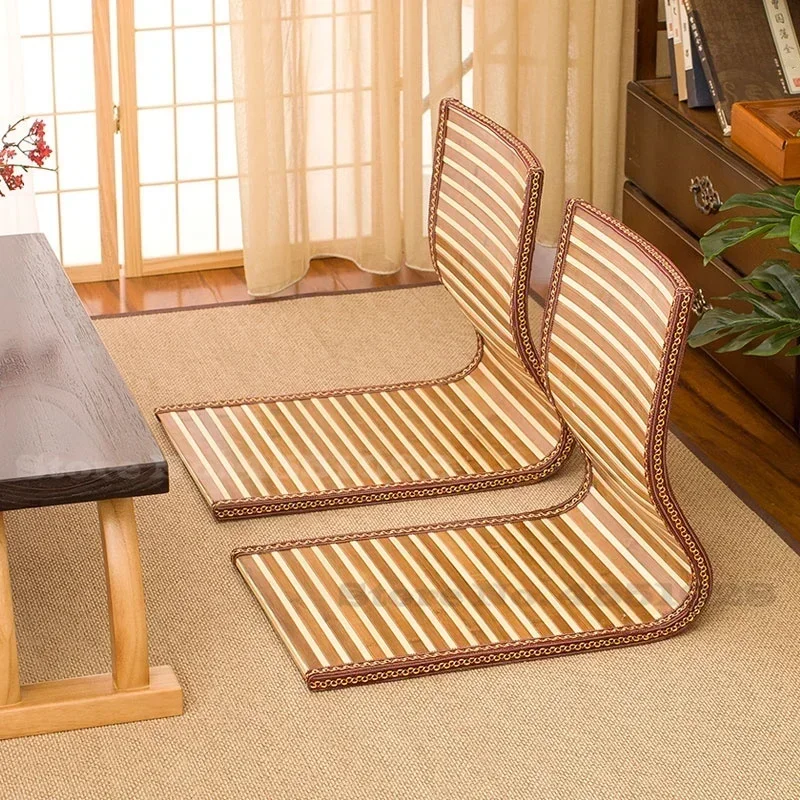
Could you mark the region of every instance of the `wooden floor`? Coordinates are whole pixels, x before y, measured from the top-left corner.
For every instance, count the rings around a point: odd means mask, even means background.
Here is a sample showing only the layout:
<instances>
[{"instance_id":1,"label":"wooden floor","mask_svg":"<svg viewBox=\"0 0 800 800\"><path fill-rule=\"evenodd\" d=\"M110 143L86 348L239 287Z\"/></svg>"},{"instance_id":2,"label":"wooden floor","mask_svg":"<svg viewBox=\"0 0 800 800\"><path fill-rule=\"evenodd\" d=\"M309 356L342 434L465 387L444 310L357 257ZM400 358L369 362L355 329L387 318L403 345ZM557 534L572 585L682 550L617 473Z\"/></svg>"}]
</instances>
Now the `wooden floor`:
<instances>
[{"instance_id":1,"label":"wooden floor","mask_svg":"<svg viewBox=\"0 0 800 800\"><path fill-rule=\"evenodd\" d=\"M91 317L125 313L249 301L255 301L247 292L242 268L226 268L110 281L78 284L76 288ZM435 282L436 274L404 268L392 275L374 275L359 269L351 262L338 259L314 259L306 276L301 281L269 297L285 297L322 293Z\"/></svg>"},{"instance_id":2,"label":"wooden floor","mask_svg":"<svg viewBox=\"0 0 800 800\"><path fill-rule=\"evenodd\" d=\"M709 358L700 352L689 350L683 364L680 385L673 402L672 421L701 452L800 542L800 439L749 396ZM232 268L77 285L77 290L89 313L95 316L253 300L247 293L242 268ZM436 279L432 273L404 269L390 276L378 276L363 272L350 263L333 259L314 260L308 274L299 282L275 296L295 296L315 293L428 283Z\"/></svg>"}]
</instances>

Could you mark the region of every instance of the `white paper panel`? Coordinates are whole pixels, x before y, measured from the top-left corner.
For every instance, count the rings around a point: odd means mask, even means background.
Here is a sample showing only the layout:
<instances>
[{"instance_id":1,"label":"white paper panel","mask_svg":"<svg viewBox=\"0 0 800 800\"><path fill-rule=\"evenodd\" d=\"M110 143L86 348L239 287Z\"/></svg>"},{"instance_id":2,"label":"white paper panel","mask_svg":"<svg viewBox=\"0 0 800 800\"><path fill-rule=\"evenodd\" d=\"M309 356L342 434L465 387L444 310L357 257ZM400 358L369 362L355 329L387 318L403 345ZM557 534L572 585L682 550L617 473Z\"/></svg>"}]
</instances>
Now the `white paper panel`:
<instances>
[{"instance_id":1,"label":"white paper panel","mask_svg":"<svg viewBox=\"0 0 800 800\"><path fill-rule=\"evenodd\" d=\"M212 0L173 0L174 14L174 24L178 26L185 25L211 24L213 20Z\"/></svg>"},{"instance_id":2,"label":"white paper panel","mask_svg":"<svg viewBox=\"0 0 800 800\"><path fill-rule=\"evenodd\" d=\"M59 237L59 231L60 227L58 209L58 202L55 193L49 194L38 194L36 197L36 208L40 230L45 234L57 257L61 260Z\"/></svg>"},{"instance_id":3,"label":"white paper panel","mask_svg":"<svg viewBox=\"0 0 800 800\"><path fill-rule=\"evenodd\" d=\"M219 241L219 250L236 250L242 248L242 232L240 199L238 179L219 180L218 191Z\"/></svg>"},{"instance_id":4,"label":"white paper panel","mask_svg":"<svg viewBox=\"0 0 800 800\"><path fill-rule=\"evenodd\" d=\"M216 204L215 181L179 184L178 190L179 206L179 245L181 254L212 252L217 249L216 234Z\"/></svg>"},{"instance_id":5,"label":"white paper panel","mask_svg":"<svg viewBox=\"0 0 800 800\"><path fill-rule=\"evenodd\" d=\"M36 38L22 39L25 103L26 112L30 114L44 114L51 113L54 108L50 41L49 37Z\"/></svg>"},{"instance_id":6,"label":"white paper panel","mask_svg":"<svg viewBox=\"0 0 800 800\"><path fill-rule=\"evenodd\" d=\"M63 263L64 267L99 263L101 259L99 209L99 194L97 190L65 192L60 195L61 213L61 230L63 250Z\"/></svg>"},{"instance_id":7,"label":"white paper panel","mask_svg":"<svg viewBox=\"0 0 800 800\"><path fill-rule=\"evenodd\" d=\"M178 107L177 115L178 159L177 163L179 180L213 177L215 173L215 153L214 106L210 104L200 106Z\"/></svg>"},{"instance_id":8,"label":"white paper panel","mask_svg":"<svg viewBox=\"0 0 800 800\"><path fill-rule=\"evenodd\" d=\"M203 27L180 29L175 31L176 95L176 103L191 103L212 101L214 97L214 64L212 39L213 29L209 26Z\"/></svg>"},{"instance_id":9,"label":"white paper panel","mask_svg":"<svg viewBox=\"0 0 800 800\"><path fill-rule=\"evenodd\" d=\"M94 112L89 113L64 115L58 119L58 147L59 171L58 176L61 189L77 189L94 188L98 186L98 172L96 134L96 116Z\"/></svg>"},{"instance_id":10,"label":"white paper panel","mask_svg":"<svg viewBox=\"0 0 800 800\"><path fill-rule=\"evenodd\" d=\"M230 25L219 25L215 27L216 45L216 84L217 100L229 100L233 98L232 61L231 50Z\"/></svg>"},{"instance_id":11,"label":"white paper panel","mask_svg":"<svg viewBox=\"0 0 800 800\"><path fill-rule=\"evenodd\" d=\"M145 183L170 182L175 180L175 148L174 111L170 108L163 109L143 109L138 112L138 141L140 182Z\"/></svg>"},{"instance_id":12,"label":"white paper panel","mask_svg":"<svg viewBox=\"0 0 800 800\"><path fill-rule=\"evenodd\" d=\"M91 34L79 34L53 37L56 112L61 112L94 110L95 105L93 47L93 38Z\"/></svg>"},{"instance_id":13,"label":"white paper panel","mask_svg":"<svg viewBox=\"0 0 800 800\"><path fill-rule=\"evenodd\" d=\"M175 185L165 186L147 186L140 189L141 224L142 230L142 253L144 258L151 258L175 255L177 251L177 231L175 197Z\"/></svg>"},{"instance_id":14,"label":"white paper panel","mask_svg":"<svg viewBox=\"0 0 800 800\"><path fill-rule=\"evenodd\" d=\"M172 35L171 31L138 31L135 36L136 60L137 103L139 107L169 105L173 104L173 74Z\"/></svg>"},{"instance_id":15,"label":"white paper panel","mask_svg":"<svg viewBox=\"0 0 800 800\"><path fill-rule=\"evenodd\" d=\"M137 29L167 27L171 25L171 5L169 0L135 0L134 7L134 24Z\"/></svg>"},{"instance_id":16,"label":"white paper panel","mask_svg":"<svg viewBox=\"0 0 800 800\"><path fill-rule=\"evenodd\" d=\"M233 103L224 103L217 106L217 126L218 176L234 176L238 174L236 139L235 116Z\"/></svg>"},{"instance_id":17,"label":"white paper panel","mask_svg":"<svg viewBox=\"0 0 800 800\"><path fill-rule=\"evenodd\" d=\"M53 33L74 33L91 32L93 27L92 20L92 0L51 0ZM19 5L24 6L29 0L24 0Z\"/></svg>"},{"instance_id":18,"label":"white paper panel","mask_svg":"<svg viewBox=\"0 0 800 800\"><path fill-rule=\"evenodd\" d=\"M215 22L229 22L229 0L215 0Z\"/></svg>"},{"instance_id":19,"label":"white paper panel","mask_svg":"<svg viewBox=\"0 0 800 800\"><path fill-rule=\"evenodd\" d=\"M48 0L24 0L26 1L17 3L18 9L19 29L22 36L42 34L48 34L50 31L50 24Z\"/></svg>"}]
</instances>

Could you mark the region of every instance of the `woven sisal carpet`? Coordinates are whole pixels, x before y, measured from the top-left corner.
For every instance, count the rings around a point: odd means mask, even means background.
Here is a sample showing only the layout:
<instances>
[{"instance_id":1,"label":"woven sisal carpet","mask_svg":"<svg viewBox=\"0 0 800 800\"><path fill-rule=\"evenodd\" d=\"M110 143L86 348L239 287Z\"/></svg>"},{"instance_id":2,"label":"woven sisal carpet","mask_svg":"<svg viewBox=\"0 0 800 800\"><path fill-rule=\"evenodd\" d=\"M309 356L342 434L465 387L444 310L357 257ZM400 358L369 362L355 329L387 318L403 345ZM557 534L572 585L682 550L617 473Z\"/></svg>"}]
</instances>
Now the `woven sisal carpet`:
<instances>
[{"instance_id":1,"label":"woven sisal carpet","mask_svg":"<svg viewBox=\"0 0 800 800\"><path fill-rule=\"evenodd\" d=\"M170 462L172 492L137 501L153 662L173 664L186 690L187 713L180 718L0 743L0 795L11 798L190 797L345 798L621 798L796 797L799 782L800 696L796 690L800 655L800 559L767 525L674 437L669 451L674 488L715 566L715 593L706 612L686 634L652 646L471 671L316 695L308 692L257 603L229 562L230 551L238 545L522 511L555 502L575 489L582 467L574 460L557 478L537 485L496 492L285 517L218 524L152 418L151 422ZM338 385L428 378L458 366L471 356L475 341L441 288L425 288L103 320L97 325L145 412L179 397L183 399L320 389ZM91 505L8 513L8 532L24 681L109 670L100 533Z\"/></svg>"}]
</instances>

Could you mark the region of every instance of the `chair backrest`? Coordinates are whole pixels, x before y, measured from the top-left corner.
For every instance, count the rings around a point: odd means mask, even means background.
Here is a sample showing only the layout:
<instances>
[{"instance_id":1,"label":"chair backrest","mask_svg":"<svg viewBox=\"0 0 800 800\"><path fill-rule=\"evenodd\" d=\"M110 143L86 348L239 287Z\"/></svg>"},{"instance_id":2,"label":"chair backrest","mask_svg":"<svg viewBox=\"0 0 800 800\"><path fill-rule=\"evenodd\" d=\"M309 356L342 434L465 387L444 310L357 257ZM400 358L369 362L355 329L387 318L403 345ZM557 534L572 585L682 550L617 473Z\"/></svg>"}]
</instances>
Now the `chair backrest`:
<instances>
[{"instance_id":1,"label":"chair backrest","mask_svg":"<svg viewBox=\"0 0 800 800\"><path fill-rule=\"evenodd\" d=\"M431 257L444 286L449 290L483 338L486 347L500 357L508 357L542 378L540 358L528 328L527 293L543 177L541 165L528 147L494 122L453 99L446 99L441 102L434 158L429 217Z\"/></svg>"},{"instance_id":2,"label":"chair backrest","mask_svg":"<svg viewBox=\"0 0 800 800\"><path fill-rule=\"evenodd\" d=\"M584 202L573 200L568 204L543 325L543 355L547 384L558 410L588 454L599 476L623 485L645 500L651 494L653 458L647 457L663 446L669 403L686 337L692 290L681 274L664 256L628 228Z\"/></svg>"}]
</instances>

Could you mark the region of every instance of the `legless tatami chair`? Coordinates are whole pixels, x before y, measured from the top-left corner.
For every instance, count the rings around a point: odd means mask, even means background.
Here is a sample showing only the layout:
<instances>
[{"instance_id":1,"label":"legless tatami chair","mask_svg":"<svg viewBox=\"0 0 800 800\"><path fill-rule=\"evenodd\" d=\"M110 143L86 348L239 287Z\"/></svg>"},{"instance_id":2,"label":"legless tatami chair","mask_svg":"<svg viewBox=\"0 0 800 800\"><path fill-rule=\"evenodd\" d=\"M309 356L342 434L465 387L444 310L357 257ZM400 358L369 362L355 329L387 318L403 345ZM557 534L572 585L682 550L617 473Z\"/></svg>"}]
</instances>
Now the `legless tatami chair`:
<instances>
[{"instance_id":1,"label":"legless tatami chair","mask_svg":"<svg viewBox=\"0 0 800 800\"><path fill-rule=\"evenodd\" d=\"M166 407L156 410L161 422L217 519L231 519L504 487L535 481L555 472L568 456L573 440L542 390L543 371L528 324L527 295L543 171L530 149L499 126L456 101L447 99L441 106L432 184L429 222L432 259L443 283L478 332L478 349L473 361L455 374L436 380L392 386L343 389L286 397L267 397Z\"/></svg>"},{"instance_id":2,"label":"legless tatami chair","mask_svg":"<svg viewBox=\"0 0 800 800\"><path fill-rule=\"evenodd\" d=\"M347 535L239 549L233 561L257 598L311 689L326 689L463 668L648 642L675 634L696 617L710 595L710 565L670 490L665 457L669 407L686 338L692 293L684 278L661 254L625 227L583 202L569 203L543 325L543 376L554 408L584 450L587 465L583 489L559 507L510 517L481 519L440 526ZM436 229L437 246L454 247L455 227ZM511 348L497 330L496 359L511 363ZM440 206L449 227L456 218L449 200ZM447 257L440 264L443 281L450 281Z\"/></svg>"}]
</instances>

